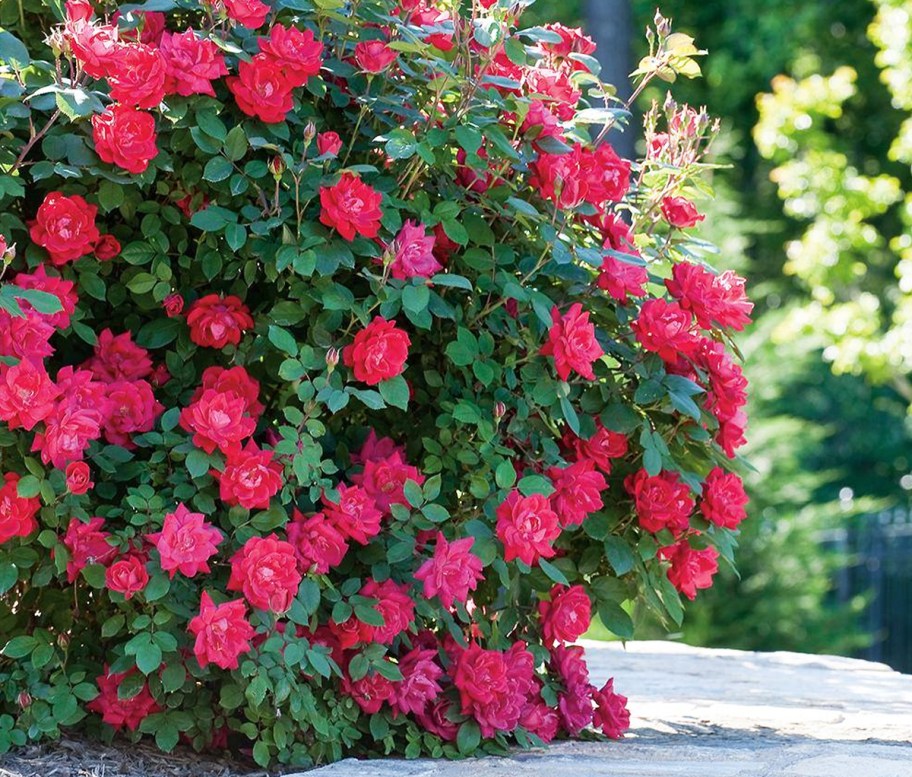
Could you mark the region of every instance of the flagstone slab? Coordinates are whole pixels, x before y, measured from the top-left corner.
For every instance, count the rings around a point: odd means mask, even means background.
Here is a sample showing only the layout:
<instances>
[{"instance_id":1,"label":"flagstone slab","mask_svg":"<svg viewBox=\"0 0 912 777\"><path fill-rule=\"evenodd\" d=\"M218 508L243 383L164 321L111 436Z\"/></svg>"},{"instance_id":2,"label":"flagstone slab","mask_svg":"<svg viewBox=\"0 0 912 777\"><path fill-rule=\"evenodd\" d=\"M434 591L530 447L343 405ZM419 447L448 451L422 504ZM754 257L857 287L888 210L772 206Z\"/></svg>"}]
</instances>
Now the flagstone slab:
<instances>
[{"instance_id":1,"label":"flagstone slab","mask_svg":"<svg viewBox=\"0 0 912 777\"><path fill-rule=\"evenodd\" d=\"M310 777L635 777L912 777L912 676L898 673L883 665L847 658L778 652L768 653L694 648L672 642L633 642L624 646L618 643L585 643L593 682L599 685L614 676L616 690L629 696L633 727L623 742L563 742L543 751L519 752L508 758L481 758L458 762L388 759L361 761L350 759L306 773Z\"/></svg>"}]
</instances>

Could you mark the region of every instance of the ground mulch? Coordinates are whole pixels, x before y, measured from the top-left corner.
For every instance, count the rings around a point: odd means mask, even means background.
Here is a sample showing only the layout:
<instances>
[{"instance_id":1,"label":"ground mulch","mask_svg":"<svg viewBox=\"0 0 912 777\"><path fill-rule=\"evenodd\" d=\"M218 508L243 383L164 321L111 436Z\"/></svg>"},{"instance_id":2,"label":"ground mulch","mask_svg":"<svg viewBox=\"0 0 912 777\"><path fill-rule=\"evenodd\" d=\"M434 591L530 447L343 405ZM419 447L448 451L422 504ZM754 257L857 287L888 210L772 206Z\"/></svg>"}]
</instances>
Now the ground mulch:
<instances>
[{"instance_id":1,"label":"ground mulch","mask_svg":"<svg viewBox=\"0 0 912 777\"><path fill-rule=\"evenodd\" d=\"M0 756L0 777L270 777L270 773L260 770L250 761L221 759L196 753L188 748L177 748L172 754L164 754L153 746L141 744L120 743L110 746L86 740L66 738L52 743L24 747Z\"/></svg>"}]
</instances>

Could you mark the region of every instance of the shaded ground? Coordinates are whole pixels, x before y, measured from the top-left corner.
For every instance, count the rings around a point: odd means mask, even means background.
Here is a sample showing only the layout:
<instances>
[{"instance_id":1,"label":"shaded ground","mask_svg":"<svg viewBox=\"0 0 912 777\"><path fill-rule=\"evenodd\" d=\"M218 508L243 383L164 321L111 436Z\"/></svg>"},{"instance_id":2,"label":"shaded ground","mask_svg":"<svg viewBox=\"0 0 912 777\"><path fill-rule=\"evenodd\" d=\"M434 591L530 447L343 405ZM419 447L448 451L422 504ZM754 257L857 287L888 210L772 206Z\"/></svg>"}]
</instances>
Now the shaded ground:
<instances>
[{"instance_id":1,"label":"shaded ground","mask_svg":"<svg viewBox=\"0 0 912 777\"><path fill-rule=\"evenodd\" d=\"M856 660L821 656L698 649L666 642L629 643L626 650L620 644L587 643L592 680L598 684L614 675L616 688L630 697L634 723L629 737L618 743L586 742L561 743L547 750L518 753L510 759L475 759L461 762L407 761L388 759L369 761L348 760L307 773L311 777L677 777L912 777L912 676L899 674L884 666ZM264 777L265 773L243 764L202 758L186 751L168 757L147 746L108 747L68 741L0 756L0 777Z\"/></svg>"}]
</instances>

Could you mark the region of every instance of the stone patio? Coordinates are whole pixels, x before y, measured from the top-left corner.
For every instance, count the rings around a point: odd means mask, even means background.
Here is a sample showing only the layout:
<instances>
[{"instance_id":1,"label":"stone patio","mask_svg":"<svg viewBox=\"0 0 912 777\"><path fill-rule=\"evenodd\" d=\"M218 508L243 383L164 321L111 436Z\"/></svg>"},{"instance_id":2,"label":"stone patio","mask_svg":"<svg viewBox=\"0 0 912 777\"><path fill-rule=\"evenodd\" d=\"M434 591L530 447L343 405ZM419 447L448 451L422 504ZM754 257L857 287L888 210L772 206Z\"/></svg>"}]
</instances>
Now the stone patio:
<instances>
[{"instance_id":1,"label":"stone patio","mask_svg":"<svg viewBox=\"0 0 912 777\"><path fill-rule=\"evenodd\" d=\"M912 777L912 675L898 674L884 665L837 657L699 649L668 642L640 642L627 644L586 643L591 673L597 685L614 675L616 689L629 696L633 728L625 740L615 743L562 743L544 751L519 753L510 759L475 759L463 762L405 761L392 759L373 761L348 760L306 773L308 777L609 777L902 777Z\"/></svg>"}]
</instances>

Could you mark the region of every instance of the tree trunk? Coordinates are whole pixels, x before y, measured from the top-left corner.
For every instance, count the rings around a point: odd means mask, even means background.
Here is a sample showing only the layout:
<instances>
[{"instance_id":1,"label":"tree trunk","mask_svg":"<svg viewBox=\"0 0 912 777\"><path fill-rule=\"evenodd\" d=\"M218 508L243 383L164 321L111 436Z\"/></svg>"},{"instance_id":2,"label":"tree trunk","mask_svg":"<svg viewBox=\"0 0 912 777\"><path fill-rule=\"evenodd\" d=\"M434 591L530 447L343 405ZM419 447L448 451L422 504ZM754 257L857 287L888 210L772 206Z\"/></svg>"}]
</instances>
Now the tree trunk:
<instances>
[{"instance_id":1,"label":"tree trunk","mask_svg":"<svg viewBox=\"0 0 912 777\"><path fill-rule=\"evenodd\" d=\"M616 85L619 99L626 100L631 94L629 75L634 68L631 47L631 41L633 21L630 0L584 0L585 30L598 44L597 57L602 67L601 77L603 81ZM624 132L612 132L609 137L612 145L621 156L629 159L633 157L638 119L635 115Z\"/></svg>"}]
</instances>

